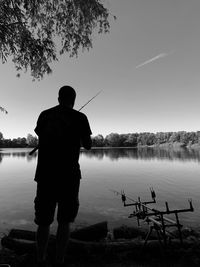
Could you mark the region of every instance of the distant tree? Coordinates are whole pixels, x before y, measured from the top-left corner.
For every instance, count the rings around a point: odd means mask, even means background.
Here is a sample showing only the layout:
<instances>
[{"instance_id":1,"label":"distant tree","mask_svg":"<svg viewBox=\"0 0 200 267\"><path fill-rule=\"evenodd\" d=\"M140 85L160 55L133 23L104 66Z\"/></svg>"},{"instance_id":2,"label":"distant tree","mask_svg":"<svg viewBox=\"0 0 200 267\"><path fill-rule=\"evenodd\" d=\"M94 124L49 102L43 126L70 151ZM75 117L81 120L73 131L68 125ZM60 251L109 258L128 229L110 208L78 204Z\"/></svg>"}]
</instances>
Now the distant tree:
<instances>
[{"instance_id":1,"label":"distant tree","mask_svg":"<svg viewBox=\"0 0 200 267\"><path fill-rule=\"evenodd\" d=\"M88 49L92 47L92 34L96 28L98 33L107 33L110 27L109 20L109 13L100 0L50 0L46 1L42 0L0 0L0 56L3 64L10 55L17 71L30 69L32 76L37 79L43 78L44 74L48 74L52 72L50 65L51 62L58 60L58 54L68 53L70 57L77 56L79 49Z\"/></svg>"},{"instance_id":2,"label":"distant tree","mask_svg":"<svg viewBox=\"0 0 200 267\"><path fill-rule=\"evenodd\" d=\"M27 147L27 141L25 137L19 139L20 147Z\"/></svg>"},{"instance_id":3,"label":"distant tree","mask_svg":"<svg viewBox=\"0 0 200 267\"><path fill-rule=\"evenodd\" d=\"M26 142L29 147L32 147L37 146L38 142L38 141L37 137L30 134L28 134L27 137Z\"/></svg>"},{"instance_id":4,"label":"distant tree","mask_svg":"<svg viewBox=\"0 0 200 267\"><path fill-rule=\"evenodd\" d=\"M177 140L177 133L175 132L173 132L170 137L169 140L170 143L176 142Z\"/></svg>"},{"instance_id":5,"label":"distant tree","mask_svg":"<svg viewBox=\"0 0 200 267\"><path fill-rule=\"evenodd\" d=\"M92 146L97 147L103 147L104 145L104 137L100 134L92 138Z\"/></svg>"},{"instance_id":6,"label":"distant tree","mask_svg":"<svg viewBox=\"0 0 200 267\"><path fill-rule=\"evenodd\" d=\"M149 133L147 136L147 142L146 140L147 145L152 145L156 143L156 141L155 134L153 133Z\"/></svg>"},{"instance_id":7,"label":"distant tree","mask_svg":"<svg viewBox=\"0 0 200 267\"><path fill-rule=\"evenodd\" d=\"M14 147L14 148L18 147L17 140L17 138L13 138L11 144L13 145L10 147Z\"/></svg>"},{"instance_id":8,"label":"distant tree","mask_svg":"<svg viewBox=\"0 0 200 267\"><path fill-rule=\"evenodd\" d=\"M126 134L120 134L119 136L118 145L119 147L123 147L126 146L126 142L128 135Z\"/></svg>"},{"instance_id":9,"label":"distant tree","mask_svg":"<svg viewBox=\"0 0 200 267\"><path fill-rule=\"evenodd\" d=\"M0 146L2 146L3 142L3 135L0 131Z\"/></svg>"},{"instance_id":10,"label":"distant tree","mask_svg":"<svg viewBox=\"0 0 200 267\"><path fill-rule=\"evenodd\" d=\"M4 139L3 142L3 147L12 147L12 140L10 139Z\"/></svg>"},{"instance_id":11,"label":"distant tree","mask_svg":"<svg viewBox=\"0 0 200 267\"><path fill-rule=\"evenodd\" d=\"M188 133L189 137L188 137L191 142L191 144L197 143L198 141L198 136L197 132L190 132Z\"/></svg>"},{"instance_id":12,"label":"distant tree","mask_svg":"<svg viewBox=\"0 0 200 267\"><path fill-rule=\"evenodd\" d=\"M133 134L135 133L131 134L129 133L128 135L127 133L126 139L124 143L125 146L129 147L133 147L137 146L137 140L138 134Z\"/></svg>"},{"instance_id":13,"label":"distant tree","mask_svg":"<svg viewBox=\"0 0 200 267\"><path fill-rule=\"evenodd\" d=\"M108 135L105 137L105 144L108 146L115 147L119 147L120 145L120 135L117 133L112 133Z\"/></svg>"},{"instance_id":14,"label":"distant tree","mask_svg":"<svg viewBox=\"0 0 200 267\"><path fill-rule=\"evenodd\" d=\"M144 133L140 133L137 138L137 141L138 145L145 145L143 146L148 145L148 139L149 133L145 132Z\"/></svg>"},{"instance_id":15,"label":"distant tree","mask_svg":"<svg viewBox=\"0 0 200 267\"><path fill-rule=\"evenodd\" d=\"M180 133L179 131L180 138L180 142L185 146L188 144L189 140L189 136L187 132L185 131L181 131Z\"/></svg>"},{"instance_id":16,"label":"distant tree","mask_svg":"<svg viewBox=\"0 0 200 267\"><path fill-rule=\"evenodd\" d=\"M3 140L3 135L0 131L0 140Z\"/></svg>"},{"instance_id":17,"label":"distant tree","mask_svg":"<svg viewBox=\"0 0 200 267\"><path fill-rule=\"evenodd\" d=\"M26 147L27 146L26 139L27 138L22 137L24 138L19 137L17 138L12 139L11 143L12 145L10 146L15 147Z\"/></svg>"},{"instance_id":18,"label":"distant tree","mask_svg":"<svg viewBox=\"0 0 200 267\"><path fill-rule=\"evenodd\" d=\"M155 135L156 142L157 144L161 144L169 141L170 135L171 137L170 133L166 132L157 132Z\"/></svg>"},{"instance_id":19,"label":"distant tree","mask_svg":"<svg viewBox=\"0 0 200 267\"><path fill-rule=\"evenodd\" d=\"M197 142L199 146L200 144L200 131L197 131L196 136L197 134Z\"/></svg>"}]
</instances>

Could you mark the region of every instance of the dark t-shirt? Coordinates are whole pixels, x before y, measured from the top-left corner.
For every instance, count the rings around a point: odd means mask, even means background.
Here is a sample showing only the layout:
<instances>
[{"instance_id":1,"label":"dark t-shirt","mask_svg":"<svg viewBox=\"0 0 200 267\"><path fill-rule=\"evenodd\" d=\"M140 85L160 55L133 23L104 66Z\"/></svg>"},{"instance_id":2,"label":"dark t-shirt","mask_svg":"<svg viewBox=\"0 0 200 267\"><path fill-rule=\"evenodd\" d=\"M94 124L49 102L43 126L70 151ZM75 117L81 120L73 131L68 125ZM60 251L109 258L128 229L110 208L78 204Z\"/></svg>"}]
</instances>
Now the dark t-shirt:
<instances>
[{"instance_id":1,"label":"dark t-shirt","mask_svg":"<svg viewBox=\"0 0 200 267\"><path fill-rule=\"evenodd\" d=\"M63 181L67 179L76 178L80 179L81 177L79 163L78 164L81 144L81 140L86 137L92 134L87 117L82 113L70 108L64 107L59 105L42 112L39 117L37 123L35 130L36 133L39 137L39 147L38 160L35 177L36 181Z\"/></svg>"}]
</instances>

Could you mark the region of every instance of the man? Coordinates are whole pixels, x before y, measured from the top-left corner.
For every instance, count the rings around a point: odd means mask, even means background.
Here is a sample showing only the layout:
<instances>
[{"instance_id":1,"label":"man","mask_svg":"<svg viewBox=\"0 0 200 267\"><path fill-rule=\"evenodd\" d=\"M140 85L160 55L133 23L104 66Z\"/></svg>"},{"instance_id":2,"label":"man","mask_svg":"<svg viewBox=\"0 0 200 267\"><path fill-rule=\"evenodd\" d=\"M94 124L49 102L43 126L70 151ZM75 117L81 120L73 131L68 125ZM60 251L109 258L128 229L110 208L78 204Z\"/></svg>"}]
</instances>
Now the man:
<instances>
[{"instance_id":1,"label":"man","mask_svg":"<svg viewBox=\"0 0 200 267\"><path fill-rule=\"evenodd\" d=\"M64 257L69 239L70 227L70 223L74 221L77 215L79 206L78 196L81 174L79 164L79 154L81 145L86 149L91 149L91 132L88 120L84 114L73 109L76 96L75 90L69 86L60 87L58 99L59 105L44 111L40 114L35 131L39 138L39 148L38 159L35 177L37 184L37 191L35 201L35 222L38 226L37 233L37 257L39 265L43 266L46 260L46 255L50 230L50 226L54 219L55 209L57 205L57 216L58 226L56 236L56 266L64 266Z\"/></svg>"}]
</instances>

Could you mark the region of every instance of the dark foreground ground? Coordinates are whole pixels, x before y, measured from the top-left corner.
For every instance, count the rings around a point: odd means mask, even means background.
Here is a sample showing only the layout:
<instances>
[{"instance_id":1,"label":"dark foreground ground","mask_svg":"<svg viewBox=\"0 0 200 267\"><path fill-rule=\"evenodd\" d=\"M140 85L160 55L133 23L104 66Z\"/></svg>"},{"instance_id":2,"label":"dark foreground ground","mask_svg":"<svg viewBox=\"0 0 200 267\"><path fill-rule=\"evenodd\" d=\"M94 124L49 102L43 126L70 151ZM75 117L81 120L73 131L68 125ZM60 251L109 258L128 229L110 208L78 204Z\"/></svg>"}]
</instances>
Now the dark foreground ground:
<instances>
[{"instance_id":1,"label":"dark foreground ground","mask_svg":"<svg viewBox=\"0 0 200 267\"><path fill-rule=\"evenodd\" d=\"M111 246L107 245L96 249L90 247L90 249L71 249L66 256L66 266L73 267L147 267L168 267L166 266L175 267L191 267L200 266L200 231L186 230L183 234L184 241L182 246L178 239L177 242L173 242L166 247L161 246L157 240L149 240L144 248L143 244L145 239L137 238L127 246L119 246L112 245L113 241L105 241L111 244ZM35 252L17 252L8 248L2 247L0 251L0 264L4 263L10 264L11 267L37 267L36 262ZM51 267L54 260L54 250L48 253L48 257L49 267ZM130 240L121 238L114 242L120 243L129 243Z\"/></svg>"},{"instance_id":2,"label":"dark foreground ground","mask_svg":"<svg viewBox=\"0 0 200 267\"><path fill-rule=\"evenodd\" d=\"M173 256L169 251L164 254L166 255L156 255L158 256L148 254L144 254L136 257L131 254L131 252L120 255L101 255L95 256L97 255L92 255L89 257L80 256L78 255L73 258L69 257L67 258L68 266L75 267L110 267L147 267L152 266L156 267L161 266L185 267L200 266L200 249L197 250L191 249L187 251L181 250ZM13 267L36 267L37 265L35 262L35 256L30 254L16 255L12 252L7 250L2 250L0 256L0 263L9 263ZM52 266L50 262L48 267ZM159 253L159 251L156 252Z\"/></svg>"},{"instance_id":3,"label":"dark foreground ground","mask_svg":"<svg viewBox=\"0 0 200 267\"><path fill-rule=\"evenodd\" d=\"M169 266L176 267L185 267L200 266L200 249L194 249L193 248L186 250L180 249L179 252L174 253L170 251L165 251L162 256L160 251L156 251L157 255L149 253L145 253L141 255L134 256L130 251L119 255L90 255L90 257L86 257L82 255L77 255L73 257L69 257L66 259L69 264L65 266L78 267L132 267L150 267L148 266L161 267ZM2 249L0 256L0 263L9 263L13 267L36 267L37 265L35 262L35 256L31 254L18 255L8 250ZM50 262L48 267L52 266Z\"/></svg>"},{"instance_id":4,"label":"dark foreground ground","mask_svg":"<svg viewBox=\"0 0 200 267\"><path fill-rule=\"evenodd\" d=\"M90 254L84 255L77 253L77 255L68 255L66 258L67 266L76 267L120 267L148 267L152 266L156 267L161 266L185 267L200 266L200 245L194 244L195 245L188 248L166 249L162 250L161 248L156 247L153 251L146 249L139 251L135 251L127 250L120 253L117 253L110 251L107 253ZM3 248L0 253L0 263L7 263L11 265L11 267L36 267L35 259L35 255L31 253L26 253L18 256L15 252ZM52 267L53 260L50 256L48 259L49 267Z\"/></svg>"}]
</instances>

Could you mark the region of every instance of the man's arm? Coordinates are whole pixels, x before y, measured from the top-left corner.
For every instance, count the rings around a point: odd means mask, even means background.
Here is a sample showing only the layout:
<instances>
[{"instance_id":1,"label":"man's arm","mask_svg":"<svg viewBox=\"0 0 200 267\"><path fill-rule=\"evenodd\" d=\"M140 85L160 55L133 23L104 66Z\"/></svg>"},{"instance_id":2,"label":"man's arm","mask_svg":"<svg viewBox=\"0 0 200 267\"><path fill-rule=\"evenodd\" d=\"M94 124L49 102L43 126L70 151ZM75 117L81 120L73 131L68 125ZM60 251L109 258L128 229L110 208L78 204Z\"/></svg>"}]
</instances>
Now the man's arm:
<instances>
[{"instance_id":1,"label":"man's arm","mask_svg":"<svg viewBox=\"0 0 200 267\"><path fill-rule=\"evenodd\" d=\"M41 113L38 118L37 122L36 127L34 130L35 132L38 136L39 137L41 130L41 125L42 123L41 122L42 118L41 120L42 114L43 113ZM39 143L36 147L29 152L29 155L33 155L39 148Z\"/></svg>"},{"instance_id":2,"label":"man's arm","mask_svg":"<svg viewBox=\"0 0 200 267\"><path fill-rule=\"evenodd\" d=\"M92 140L90 135L84 135L86 136L82 136L81 143L81 144L85 149L90 150L92 146Z\"/></svg>"},{"instance_id":3,"label":"man's arm","mask_svg":"<svg viewBox=\"0 0 200 267\"><path fill-rule=\"evenodd\" d=\"M44 125L45 118L44 113L45 112L41 112L39 116L37 122L35 130L34 128L35 133L39 136L41 133L43 129Z\"/></svg>"},{"instance_id":4,"label":"man's arm","mask_svg":"<svg viewBox=\"0 0 200 267\"><path fill-rule=\"evenodd\" d=\"M82 114L82 118L81 131L81 147L82 145L85 149L90 150L92 146L92 141L91 136L92 132L90 128L89 122L87 118L84 114Z\"/></svg>"}]
</instances>

